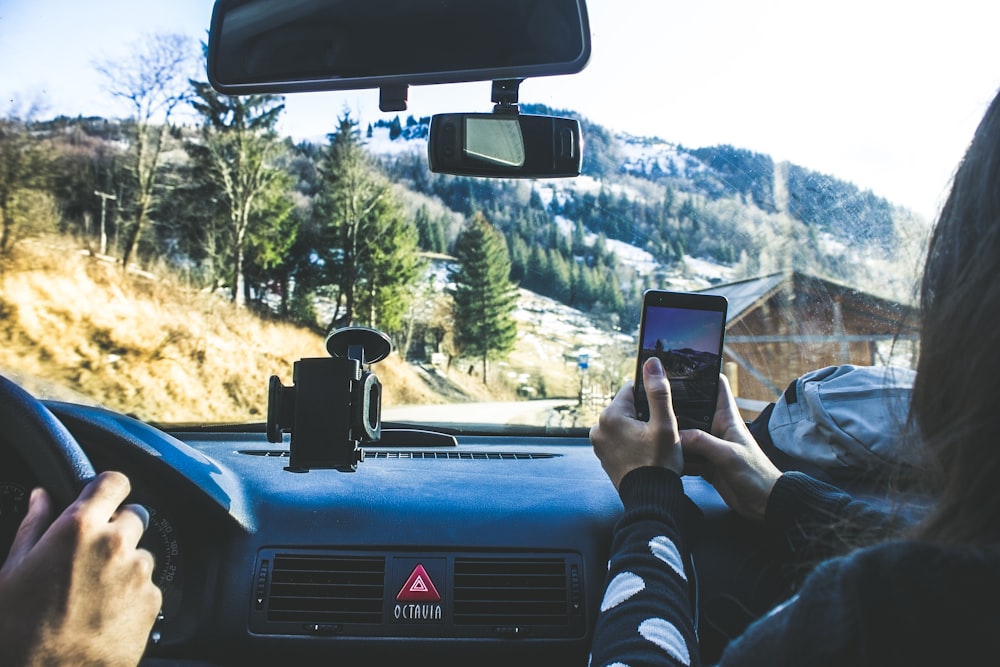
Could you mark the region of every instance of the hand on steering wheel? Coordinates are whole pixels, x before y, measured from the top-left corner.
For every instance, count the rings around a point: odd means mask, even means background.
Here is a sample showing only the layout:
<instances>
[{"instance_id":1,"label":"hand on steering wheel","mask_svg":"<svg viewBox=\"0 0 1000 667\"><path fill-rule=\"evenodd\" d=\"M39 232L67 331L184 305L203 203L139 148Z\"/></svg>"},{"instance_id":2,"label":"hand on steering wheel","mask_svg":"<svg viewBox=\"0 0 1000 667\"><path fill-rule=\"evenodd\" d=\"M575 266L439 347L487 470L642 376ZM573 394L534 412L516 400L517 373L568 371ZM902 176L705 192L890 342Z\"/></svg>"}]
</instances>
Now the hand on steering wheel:
<instances>
[{"instance_id":1,"label":"hand on steering wheel","mask_svg":"<svg viewBox=\"0 0 1000 667\"><path fill-rule=\"evenodd\" d=\"M152 581L153 561L151 553L136 547L150 519L144 508L123 504L131 489L128 479L120 473L105 472L95 477L94 468L72 435L45 406L6 378L0 377L0 422L5 426L1 443L16 451L43 485L32 492L27 512L0 571L0 653L12 664L93 664L135 666L141 657L162 602L161 592Z\"/></svg>"}]
</instances>

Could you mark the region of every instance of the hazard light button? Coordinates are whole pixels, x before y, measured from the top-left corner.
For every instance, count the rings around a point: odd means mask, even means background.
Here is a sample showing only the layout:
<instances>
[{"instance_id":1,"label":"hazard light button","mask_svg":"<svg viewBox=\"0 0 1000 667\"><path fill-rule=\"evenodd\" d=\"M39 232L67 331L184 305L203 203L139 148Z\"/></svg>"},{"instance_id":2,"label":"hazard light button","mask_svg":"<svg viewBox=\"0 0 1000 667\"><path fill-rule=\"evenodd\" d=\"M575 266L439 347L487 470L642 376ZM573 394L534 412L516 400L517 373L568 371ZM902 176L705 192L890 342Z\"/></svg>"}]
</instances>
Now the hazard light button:
<instances>
[{"instance_id":1,"label":"hazard light button","mask_svg":"<svg viewBox=\"0 0 1000 667\"><path fill-rule=\"evenodd\" d=\"M442 598L422 563L418 563L405 582L396 597L397 602L439 602Z\"/></svg>"}]
</instances>

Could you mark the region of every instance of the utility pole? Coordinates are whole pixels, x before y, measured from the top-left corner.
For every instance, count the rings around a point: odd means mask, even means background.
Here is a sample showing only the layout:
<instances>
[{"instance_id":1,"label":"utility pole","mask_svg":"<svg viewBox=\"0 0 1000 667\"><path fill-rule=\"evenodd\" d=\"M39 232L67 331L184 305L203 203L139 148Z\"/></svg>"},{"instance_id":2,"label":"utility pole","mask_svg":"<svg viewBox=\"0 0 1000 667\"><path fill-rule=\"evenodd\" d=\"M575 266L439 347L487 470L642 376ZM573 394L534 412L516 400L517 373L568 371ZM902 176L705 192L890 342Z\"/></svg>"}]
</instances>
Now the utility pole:
<instances>
[{"instance_id":1,"label":"utility pole","mask_svg":"<svg viewBox=\"0 0 1000 667\"><path fill-rule=\"evenodd\" d=\"M111 194L94 190L94 194L101 198L100 237L100 255L107 255L107 237L105 224L106 208L106 204L107 200L116 200L116 196Z\"/></svg>"}]
</instances>

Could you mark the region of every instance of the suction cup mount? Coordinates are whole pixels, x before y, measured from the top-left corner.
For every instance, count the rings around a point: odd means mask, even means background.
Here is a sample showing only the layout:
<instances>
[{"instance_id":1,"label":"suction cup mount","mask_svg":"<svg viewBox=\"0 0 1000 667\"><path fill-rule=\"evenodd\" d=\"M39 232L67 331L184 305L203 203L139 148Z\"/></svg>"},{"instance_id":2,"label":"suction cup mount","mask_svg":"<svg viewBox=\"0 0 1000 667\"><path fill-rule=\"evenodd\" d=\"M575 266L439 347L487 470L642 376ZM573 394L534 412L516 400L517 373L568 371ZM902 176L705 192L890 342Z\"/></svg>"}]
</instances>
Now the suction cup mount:
<instances>
[{"instance_id":1,"label":"suction cup mount","mask_svg":"<svg viewBox=\"0 0 1000 667\"><path fill-rule=\"evenodd\" d=\"M325 342L327 351L332 357L352 359L364 365L376 363L386 358L392 352L392 344L390 339L385 333L371 328L361 327L346 327L331 332L327 337Z\"/></svg>"}]
</instances>

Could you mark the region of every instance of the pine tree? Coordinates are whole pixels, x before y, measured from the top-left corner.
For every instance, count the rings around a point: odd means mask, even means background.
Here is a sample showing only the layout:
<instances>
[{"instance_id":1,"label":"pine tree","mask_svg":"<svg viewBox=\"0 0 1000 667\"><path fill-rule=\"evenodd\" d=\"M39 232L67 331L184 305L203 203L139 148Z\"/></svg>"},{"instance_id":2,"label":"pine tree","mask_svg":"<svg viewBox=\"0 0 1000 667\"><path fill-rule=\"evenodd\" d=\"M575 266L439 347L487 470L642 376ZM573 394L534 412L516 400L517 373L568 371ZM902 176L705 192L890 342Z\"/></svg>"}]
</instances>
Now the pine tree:
<instances>
[{"instance_id":1,"label":"pine tree","mask_svg":"<svg viewBox=\"0 0 1000 667\"><path fill-rule=\"evenodd\" d=\"M550 279L548 282L548 294L553 298L564 303L570 303L572 294L572 271L569 262L555 249L550 249L547 254L549 259Z\"/></svg>"},{"instance_id":2,"label":"pine tree","mask_svg":"<svg viewBox=\"0 0 1000 667\"><path fill-rule=\"evenodd\" d=\"M503 358L514 348L518 328L512 316L517 304L517 288L510 280L510 261L504 237L494 229L482 214L477 213L468 223L456 241L454 253L459 266L451 272L451 280L455 283L454 296L455 339L461 354L482 359L483 381L487 385L487 361Z\"/></svg>"},{"instance_id":3,"label":"pine tree","mask_svg":"<svg viewBox=\"0 0 1000 667\"><path fill-rule=\"evenodd\" d=\"M396 313L397 289L404 289L415 280L417 271L410 266L410 259L417 254L417 235L412 221L403 220L389 182L376 168L361 142L356 122L346 113L339 119L337 131L331 134L322 159L320 171L322 181L319 210L322 240L321 245L325 283L335 286L338 306L329 325L331 329L353 323L382 324L384 318L388 318L387 328L392 329Z\"/></svg>"},{"instance_id":4,"label":"pine tree","mask_svg":"<svg viewBox=\"0 0 1000 667\"><path fill-rule=\"evenodd\" d=\"M536 243L532 245L528 255L528 262L524 272L523 285L528 289L539 292L543 291L550 272L549 268L548 255L543 247Z\"/></svg>"},{"instance_id":5,"label":"pine tree","mask_svg":"<svg viewBox=\"0 0 1000 667\"><path fill-rule=\"evenodd\" d=\"M289 317L291 278L298 259L293 250L297 244L299 233L303 223L303 217L287 192L274 188L258 198L256 211L247 234L247 250L244 265L247 283L254 291L258 302L262 301L268 290L268 285L278 286L270 291L277 291L280 298L279 313L282 317Z\"/></svg>"},{"instance_id":6,"label":"pine tree","mask_svg":"<svg viewBox=\"0 0 1000 667\"><path fill-rule=\"evenodd\" d=\"M599 299L600 293L599 281L595 269L585 264L580 264L574 287L575 299L578 306L587 309L592 308L594 303Z\"/></svg>"},{"instance_id":7,"label":"pine tree","mask_svg":"<svg viewBox=\"0 0 1000 667\"><path fill-rule=\"evenodd\" d=\"M398 115L393 119L390 125L390 129L389 136L390 140L394 140L400 137L402 133L402 127Z\"/></svg>"},{"instance_id":8,"label":"pine tree","mask_svg":"<svg viewBox=\"0 0 1000 667\"><path fill-rule=\"evenodd\" d=\"M525 281L531 253L522 236L515 234L511 237L509 249L511 264L511 273L510 277L513 282L518 283Z\"/></svg>"},{"instance_id":9,"label":"pine tree","mask_svg":"<svg viewBox=\"0 0 1000 667\"><path fill-rule=\"evenodd\" d=\"M578 218L575 222L572 234L572 251L574 255L583 256L587 253L586 233L582 222Z\"/></svg>"},{"instance_id":10,"label":"pine tree","mask_svg":"<svg viewBox=\"0 0 1000 667\"><path fill-rule=\"evenodd\" d=\"M443 253L447 251L447 244L444 231L442 217L432 217L426 205L422 205L415 214L414 221L418 234L418 240L420 248L431 252Z\"/></svg>"},{"instance_id":11,"label":"pine tree","mask_svg":"<svg viewBox=\"0 0 1000 667\"><path fill-rule=\"evenodd\" d=\"M394 199L386 197L379 201L372 213L371 242L366 262L361 266L361 289L358 295L358 321L370 327L381 329L395 338L402 333L411 292L424 266L418 252L417 229L403 214L400 206Z\"/></svg>"}]
</instances>

